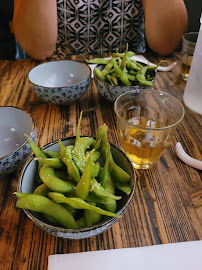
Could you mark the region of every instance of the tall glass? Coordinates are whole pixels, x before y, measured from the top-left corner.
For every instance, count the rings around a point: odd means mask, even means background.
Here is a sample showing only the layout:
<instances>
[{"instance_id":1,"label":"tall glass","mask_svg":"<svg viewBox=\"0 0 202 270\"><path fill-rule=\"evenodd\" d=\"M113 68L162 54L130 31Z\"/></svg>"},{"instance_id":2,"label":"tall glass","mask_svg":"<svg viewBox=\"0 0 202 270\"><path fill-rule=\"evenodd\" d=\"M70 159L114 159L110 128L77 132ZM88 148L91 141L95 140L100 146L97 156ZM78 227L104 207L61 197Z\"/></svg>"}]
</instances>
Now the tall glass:
<instances>
[{"instance_id":1,"label":"tall glass","mask_svg":"<svg viewBox=\"0 0 202 270\"><path fill-rule=\"evenodd\" d=\"M193 57L195 49L196 43L198 36L198 32L189 32L191 33L187 33L182 36L182 43L181 56L180 71L182 78L186 81L188 78Z\"/></svg>"},{"instance_id":2,"label":"tall glass","mask_svg":"<svg viewBox=\"0 0 202 270\"><path fill-rule=\"evenodd\" d=\"M160 158L163 152L170 143L176 130L177 126L184 117L184 107L176 98L166 93L156 90L151 89L149 90L142 89L138 90L133 90L120 95L116 100L114 106L117 118L117 122L119 137L123 148L125 152L129 157L133 163L135 168L140 169L147 169L152 167Z\"/></svg>"}]
</instances>

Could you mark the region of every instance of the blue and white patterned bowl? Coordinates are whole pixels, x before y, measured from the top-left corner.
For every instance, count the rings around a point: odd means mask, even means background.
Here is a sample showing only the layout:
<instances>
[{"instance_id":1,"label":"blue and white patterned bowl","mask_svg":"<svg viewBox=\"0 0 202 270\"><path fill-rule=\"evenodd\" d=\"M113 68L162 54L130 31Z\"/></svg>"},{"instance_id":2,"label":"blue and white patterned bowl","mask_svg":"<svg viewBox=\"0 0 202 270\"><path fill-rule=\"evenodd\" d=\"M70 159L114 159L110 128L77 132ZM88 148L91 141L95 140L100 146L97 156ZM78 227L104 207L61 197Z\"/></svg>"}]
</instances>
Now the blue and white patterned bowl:
<instances>
[{"instance_id":1,"label":"blue and white patterned bowl","mask_svg":"<svg viewBox=\"0 0 202 270\"><path fill-rule=\"evenodd\" d=\"M31 155L32 151L29 145L27 137L23 134L27 134L34 141L36 141L36 127L31 117L24 111L18 108L12 107L0 107L0 177L6 176L11 173L20 168L27 159Z\"/></svg>"},{"instance_id":2,"label":"blue and white patterned bowl","mask_svg":"<svg viewBox=\"0 0 202 270\"><path fill-rule=\"evenodd\" d=\"M92 237L102 233L110 228L114 223L118 222L119 218L109 218L89 228L73 229L66 229L61 227L57 227L47 222L40 213L35 212L27 210L24 210L28 217L38 226L43 230L49 233L58 237L66 238L71 239L80 239ZM123 215L128 208L132 198L134 194L136 183L136 176L134 168L131 161L123 151L110 142L111 150L115 162L127 172L131 177L131 193L128 195L121 193L122 199L119 201L117 201L117 214ZM33 193L36 187L37 164L32 155L25 165L23 170L21 176L19 183L18 192L29 193ZM48 144L43 147L44 150L50 150L59 151L60 149L57 141ZM67 138L63 138L62 142L65 146L75 144L75 137L69 137Z\"/></svg>"},{"instance_id":3,"label":"blue and white patterned bowl","mask_svg":"<svg viewBox=\"0 0 202 270\"><path fill-rule=\"evenodd\" d=\"M29 72L28 77L30 84L37 95L47 102L52 103L59 105L66 105L75 101L82 97L87 90L91 79L91 70L87 64L69 60L61 60L59 61L47 62L39 65L34 68Z\"/></svg>"},{"instance_id":4,"label":"blue and white patterned bowl","mask_svg":"<svg viewBox=\"0 0 202 270\"><path fill-rule=\"evenodd\" d=\"M94 80L97 88L99 92L102 96L108 100L113 102L122 94L132 90L145 89L147 89L151 88L151 87L139 85L133 86L118 86L112 85L108 82L103 81L96 76L94 72ZM100 70L104 69L104 65L99 65L96 67ZM153 73L152 76L155 76L156 74L155 70L151 71ZM152 82L154 83L154 79Z\"/></svg>"}]
</instances>

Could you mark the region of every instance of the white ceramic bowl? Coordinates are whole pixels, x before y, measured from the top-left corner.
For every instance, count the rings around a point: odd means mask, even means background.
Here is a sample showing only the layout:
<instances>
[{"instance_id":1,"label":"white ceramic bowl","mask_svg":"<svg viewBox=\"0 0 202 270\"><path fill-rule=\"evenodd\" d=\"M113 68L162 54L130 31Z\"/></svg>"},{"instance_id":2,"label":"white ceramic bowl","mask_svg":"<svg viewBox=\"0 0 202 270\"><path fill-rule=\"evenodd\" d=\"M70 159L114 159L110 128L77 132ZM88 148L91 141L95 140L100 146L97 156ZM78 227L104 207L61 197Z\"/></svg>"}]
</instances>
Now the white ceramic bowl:
<instances>
[{"instance_id":1,"label":"white ceramic bowl","mask_svg":"<svg viewBox=\"0 0 202 270\"><path fill-rule=\"evenodd\" d=\"M113 102L122 94L132 90L147 89L151 88L151 87L140 85L129 86L125 86L117 85L119 86L113 85L112 86L109 82L103 81L96 76L94 71L94 80L99 93L105 98L108 100ZM155 76L156 75L156 71L154 70L149 71L151 74L151 76ZM104 69L104 65L99 65L96 67L100 70ZM151 81L154 83L154 80Z\"/></svg>"},{"instance_id":2,"label":"white ceramic bowl","mask_svg":"<svg viewBox=\"0 0 202 270\"><path fill-rule=\"evenodd\" d=\"M28 135L34 141L36 141L36 127L32 118L24 111L18 108L12 107L0 107L0 177L13 172L19 168L22 164L29 157L32 152L28 142L27 138L24 134Z\"/></svg>"},{"instance_id":3,"label":"white ceramic bowl","mask_svg":"<svg viewBox=\"0 0 202 270\"><path fill-rule=\"evenodd\" d=\"M24 210L28 217L32 219L35 224L45 231L58 237L73 239L79 239L88 238L102 233L107 230L115 223L120 219L118 218L109 218L89 228L75 229L67 229L53 226L44 219L41 214L32 211ZM131 192L129 196L121 192L122 199L119 201L117 201L117 214L123 215L127 209L133 196L135 190L136 180L136 176L134 168L130 160L123 151L116 146L114 144L110 143L112 155L116 163L126 171L131 177ZM33 156L32 156L25 165L20 178L18 191L26 193L32 193L36 187L37 164ZM59 151L60 149L57 141L48 144L43 147L44 150L50 150ZM74 144L75 140L75 137L63 138L62 142L65 146Z\"/></svg>"},{"instance_id":4,"label":"white ceramic bowl","mask_svg":"<svg viewBox=\"0 0 202 270\"><path fill-rule=\"evenodd\" d=\"M35 67L29 72L28 77L30 84L37 95L47 102L53 103L59 105L65 105L70 103L82 97L87 90L91 79L91 70L87 64L75 61L67 60L56 61L48 62L41 64Z\"/></svg>"}]
</instances>

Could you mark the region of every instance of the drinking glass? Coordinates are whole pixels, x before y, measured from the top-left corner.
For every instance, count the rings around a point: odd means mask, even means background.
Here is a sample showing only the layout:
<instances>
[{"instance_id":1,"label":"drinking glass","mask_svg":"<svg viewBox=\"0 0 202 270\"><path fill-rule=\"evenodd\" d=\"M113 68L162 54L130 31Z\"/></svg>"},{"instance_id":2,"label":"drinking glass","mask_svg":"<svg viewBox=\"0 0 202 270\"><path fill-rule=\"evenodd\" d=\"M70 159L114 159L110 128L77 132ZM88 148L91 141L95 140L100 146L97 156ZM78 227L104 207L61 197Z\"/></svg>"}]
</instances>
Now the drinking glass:
<instances>
[{"instance_id":1,"label":"drinking glass","mask_svg":"<svg viewBox=\"0 0 202 270\"><path fill-rule=\"evenodd\" d=\"M197 39L198 35L198 32L189 32L191 33L187 33L182 36L182 43L181 56L180 71L182 78L186 81L188 78L190 69L192 62L193 57Z\"/></svg>"},{"instance_id":2,"label":"drinking glass","mask_svg":"<svg viewBox=\"0 0 202 270\"><path fill-rule=\"evenodd\" d=\"M115 102L114 107L117 118L118 133L123 149L131 160L135 168L140 169L147 169L152 167L160 158L163 152L170 143L176 130L177 126L184 117L184 108L178 99L166 93L152 89L140 89L126 92L118 97Z\"/></svg>"}]
</instances>

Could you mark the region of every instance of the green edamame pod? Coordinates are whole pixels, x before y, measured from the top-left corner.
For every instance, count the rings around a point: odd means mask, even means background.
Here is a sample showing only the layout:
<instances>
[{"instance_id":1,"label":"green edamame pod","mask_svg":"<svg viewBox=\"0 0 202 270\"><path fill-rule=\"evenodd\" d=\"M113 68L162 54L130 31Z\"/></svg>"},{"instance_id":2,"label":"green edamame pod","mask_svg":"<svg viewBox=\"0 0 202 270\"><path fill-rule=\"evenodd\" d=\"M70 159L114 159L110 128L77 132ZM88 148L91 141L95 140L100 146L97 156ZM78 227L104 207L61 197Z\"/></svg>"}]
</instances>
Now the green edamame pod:
<instances>
[{"instance_id":1,"label":"green edamame pod","mask_svg":"<svg viewBox=\"0 0 202 270\"><path fill-rule=\"evenodd\" d=\"M67 171L66 170L64 171L59 169L55 169L54 171L54 175L58 178L59 178L64 181L72 181L72 178L69 176Z\"/></svg>"},{"instance_id":2,"label":"green edamame pod","mask_svg":"<svg viewBox=\"0 0 202 270\"><path fill-rule=\"evenodd\" d=\"M147 80L146 81L146 77L145 75L148 67L146 66L144 66L142 70L137 72L136 78L139 82L140 83L142 84L140 85L149 86L153 86L153 83Z\"/></svg>"},{"instance_id":3,"label":"green edamame pod","mask_svg":"<svg viewBox=\"0 0 202 270\"><path fill-rule=\"evenodd\" d=\"M80 198L84 200L87 198L90 188L90 182L92 171L93 162L92 159L92 155L90 154L88 159L84 170L80 180L76 187L75 191L75 195Z\"/></svg>"},{"instance_id":4,"label":"green edamame pod","mask_svg":"<svg viewBox=\"0 0 202 270\"><path fill-rule=\"evenodd\" d=\"M43 152L44 152L46 156L48 156L52 158L59 158L60 154L59 156L59 152L51 150L43 150Z\"/></svg>"},{"instance_id":5,"label":"green edamame pod","mask_svg":"<svg viewBox=\"0 0 202 270\"><path fill-rule=\"evenodd\" d=\"M127 183L120 182L118 181L113 182L115 183L115 185L116 189L117 189L127 194L128 196L131 192L131 186Z\"/></svg>"},{"instance_id":6,"label":"green edamame pod","mask_svg":"<svg viewBox=\"0 0 202 270\"><path fill-rule=\"evenodd\" d=\"M110 198L115 200L119 200L123 197L119 196L116 196L112 194L106 190L105 190L101 184L97 182L95 178L92 178L90 182L91 182L91 184L90 191L94 193L96 195L100 197L106 198Z\"/></svg>"},{"instance_id":7,"label":"green edamame pod","mask_svg":"<svg viewBox=\"0 0 202 270\"><path fill-rule=\"evenodd\" d=\"M12 194L17 195L15 196L19 199L27 196L28 195L30 194L26 193L21 193L15 192Z\"/></svg>"},{"instance_id":8,"label":"green edamame pod","mask_svg":"<svg viewBox=\"0 0 202 270\"><path fill-rule=\"evenodd\" d=\"M113 64L112 59L110 59L107 64L102 71L102 74L105 76L108 74L113 67Z\"/></svg>"},{"instance_id":9,"label":"green edamame pod","mask_svg":"<svg viewBox=\"0 0 202 270\"><path fill-rule=\"evenodd\" d=\"M131 178L126 172L115 163L112 156L111 151L110 152L110 153L108 169L113 181L128 182ZM107 146L108 142L107 140L107 136L105 136L102 141L102 151L104 159L106 160L107 154Z\"/></svg>"},{"instance_id":10,"label":"green edamame pod","mask_svg":"<svg viewBox=\"0 0 202 270\"><path fill-rule=\"evenodd\" d=\"M36 158L37 157L45 158L47 157L43 151L29 138L28 137L28 141L31 148Z\"/></svg>"},{"instance_id":11,"label":"green edamame pod","mask_svg":"<svg viewBox=\"0 0 202 270\"><path fill-rule=\"evenodd\" d=\"M35 160L38 160L42 164L46 163L47 164L53 168L58 169L60 169L64 168L64 165L58 157L56 158L35 158Z\"/></svg>"},{"instance_id":12,"label":"green edamame pod","mask_svg":"<svg viewBox=\"0 0 202 270\"><path fill-rule=\"evenodd\" d=\"M54 173L54 169L49 166L50 165L44 164L39 173L40 177L44 184L46 184L48 188L52 190L53 191L64 193L71 192L75 189L75 184L69 181L64 181L56 177L55 177Z\"/></svg>"},{"instance_id":13,"label":"green edamame pod","mask_svg":"<svg viewBox=\"0 0 202 270\"><path fill-rule=\"evenodd\" d=\"M112 199L108 199L107 198L108 202L107 204L103 204L103 206L102 207L107 211L115 213L117 209L117 204L116 200Z\"/></svg>"},{"instance_id":14,"label":"green edamame pod","mask_svg":"<svg viewBox=\"0 0 202 270\"><path fill-rule=\"evenodd\" d=\"M83 172L86 165L85 154L86 150L91 146L94 141L94 139L89 137L81 137L76 141L74 149L72 151L72 156L73 160L78 168L80 172Z\"/></svg>"},{"instance_id":15,"label":"green edamame pod","mask_svg":"<svg viewBox=\"0 0 202 270\"><path fill-rule=\"evenodd\" d=\"M37 194L28 194L28 195L17 200L16 205L16 207L20 208L38 212L49 215L52 218L61 224L66 228L72 229L76 229L79 228L74 218L68 211L65 207L61 205L54 202L48 198Z\"/></svg>"},{"instance_id":16,"label":"green edamame pod","mask_svg":"<svg viewBox=\"0 0 202 270\"><path fill-rule=\"evenodd\" d=\"M76 213L76 209L68 204L65 204L64 202L63 206L73 215Z\"/></svg>"},{"instance_id":17,"label":"green edamame pod","mask_svg":"<svg viewBox=\"0 0 202 270\"><path fill-rule=\"evenodd\" d=\"M58 143L60 146L60 158L63 163L67 166L67 170L70 177L77 183L80 181L80 175L79 171L77 167L73 161L72 157L71 150L63 145L60 139L58 142Z\"/></svg>"},{"instance_id":18,"label":"green edamame pod","mask_svg":"<svg viewBox=\"0 0 202 270\"><path fill-rule=\"evenodd\" d=\"M113 182L109 173L108 168L110 153L110 146L108 142L107 147L107 155L103 169L100 174L100 180L102 184L106 191L110 192L111 194L115 194L115 187L114 182ZM103 205L103 208L108 211L112 212L116 212L117 206L116 200L110 198L106 200L108 200L108 204Z\"/></svg>"},{"instance_id":19,"label":"green edamame pod","mask_svg":"<svg viewBox=\"0 0 202 270\"><path fill-rule=\"evenodd\" d=\"M82 217L81 217L77 220L76 221L79 227L79 228L83 228L86 227L85 218L83 215Z\"/></svg>"},{"instance_id":20,"label":"green edamame pod","mask_svg":"<svg viewBox=\"0 0 202 270\"><path fill-rule=\"evenodd\" d=\"M53 224L56 224L58 222L56 220L47 214L43 214L48 221Z\"/></svg>"},{"instance_id":21,"label":"green edamame pod","mask_svg":"<svg viewBox=\"0 0 202 270\"><path fill-rule=\"evenodd\" d=\"M93 58L95 59L86 60L87 63L94 64L105 64L105 65L110 61L108 59L102 58Z\"/></svg>"},{"instance_id":22,"label":"green edamame pod","mask_svg":"<svg viewBox=\"0 0 202 270\"><path fill-rule=\"evenodd\" d=\"M112 79L111 80L111 75L107 74L106 77L106 79L111 83L109 84L114 85Z\"/></svg>"},{"instance_id":23,"label":"green edamame pod","mask_svg":"<svg viewBox=\"0 0 202 270\"><path fill-rule=\"evenodd\" d=\"M97 134L96 141L93 143L92 148L96 150L99 148L102 140L105 136L107 134L108 128L106 124L105 124L99 128Z\"/></svg>"},{"instance_id":24,"label":"green edamame pod","mask_svg":"<svg viewBox=\"0 0 202 270\"><path fill-rule=\"evenodd\" d=\"M102 72L97 68L94 68L94 72L96 76L97 77L103 81L107 80L106 79Z\"/></svg>"},{"instance_id":25,"label":"green edamame pod","mask_svg":"<svg viewBox=\"0 0 202 270\"><path fill-rule=\"evenodd\" d=\"M48 192L52 191L47 187L47 185L43 183L44 184L39 185L34 191L33 194L37 194L42 196L46 196Z\"/></svg>"},{"instance_id":26,"label":"green edamame pod","mask_svg":"<svg viewBox=\"0 0 202 270\"><path fill-rule=\"evenodd\" d=\"M91 177L97 177L99 175L101 168L100 163L98 162L94 163L93 163L91 175Z\"/></svg>"},{"instance_id":27,"label":"green edamame pod","mask_svg":"<svg viewBox=\"0 0 202 270\"><path fill-rule=\"evenodd\" d=\"M117 86L118 85L118 81L115 75L113 75L112 74L111 79L113 83L113 84Z\"/></svg>"},{"instance_id":28,"label":"green edamame pod","mask_svg":"<svg viewBox=\"0 0 202 270\"><path fill-rule=\"evenodd\" d=\"M120 66L120 67L123 71L124 67L125 69L127 57L128 47L128 42L126 45L126 50L121 63Z\"/></svg>"},{"instance_id":29,"label":"green edamame pod","mask_svg":"<svg viewBox=\"0 0 202 270\"><path fill-rule=\"evenodd\" d=\"M87 197L86 200L86 202L90 202L98 204L109 204L109 202L108 198L99 197L94 194L91 192L90 192Z\"/></svg>"},{"instance_id":30,"label":"green edamame pod","mask_svg":"<svg viewBox=\"0 0 202 270\"><path fill-rule=\"evenodd\" d=\"M76 138L75 141L76 141L80 138L79 129L80 131L80 126L82 118L82 116L83 112L81 111L78 123L77 128L76 134Z\"/></svg>"},{"instance_id":31,"label":"green edamame pod","mask_svg":"<svg viewBox=\"0 0 202 270\"><path fill-rule=\"evenodd\" d=\"M70 198L65 197L63 194L54 192L50 192L49 194L48 192L48 197L52 199L54 202L59 203L66 203L77 209L86 209L90 210L95 211L103 215L115 217L119 218L122 216L115 213L112 213L104 210L98 207L93 206L87 203L83 200L79 198L74 197Z\"/></svg>"},{"instance_id":32,"label":"green edamame pod","mask_svg":"<svg viewBox=\"0 0 202 270\"><path fill-rule=\"evenodd\" d=\"M113 62L115 72L118 77L119 75L119 78L123 85L130 86L131 86L131 84L127 77L126 76L123 72L122 70L118 65L116 61L117 60L113 58L112 60Z\"/></svg>"},{"instance_id":33,"label":"green edamame pod","mask_svg":"<svg viewBox=\"0 0 202 270\"><path fill-rule=\"evenodd\" d=\"M92 157L93 162L95 162L100 158L101 154L100 152L95 150L94 152L93 150ZM85 157L86 159L89 154L90 154L91 150L90 151L86 151L86 153Z\"/></svg>"},{"instance_id":34,"label":"green edamame pod","mask_svg":"<svg viewBox=\"0 0 202 270\"><path fill-rule=\"evenodd\" d=\"M85 209L84 212L85 222L87 227L91 227L92 225L97 223L102 219L102 215L101 214L94 211ZM89 205L96 206L96 204L94 203L89 203Z\"/></svg>"}]
</instances>

